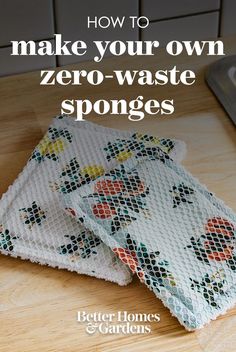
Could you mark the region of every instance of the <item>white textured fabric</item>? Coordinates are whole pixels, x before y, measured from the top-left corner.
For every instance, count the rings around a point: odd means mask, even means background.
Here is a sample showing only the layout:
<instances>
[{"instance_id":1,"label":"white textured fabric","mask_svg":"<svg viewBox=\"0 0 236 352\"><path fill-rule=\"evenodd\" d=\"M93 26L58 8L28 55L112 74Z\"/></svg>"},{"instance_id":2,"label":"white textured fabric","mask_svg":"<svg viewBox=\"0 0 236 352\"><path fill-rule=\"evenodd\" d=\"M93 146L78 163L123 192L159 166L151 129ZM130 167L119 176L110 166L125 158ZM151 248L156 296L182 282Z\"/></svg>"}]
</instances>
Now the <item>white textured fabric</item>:
<instances>
[{"instance_id":1,"label":"white textured fabric","mask_svg":"<svg viewBox=\"0 0 236 352\"><path fill-rule=\"evenodd\" d=\"M134 150L139 147L143 137L133 132L124 132L103 127L87 122L76 122L69 118L60 116L56 118L43 139L35 149L30 160L20 175L0 201L0 251L4 254L8 254L55 267L64 268L116 282L121 285L129 283L132 278L131 272L103 242L93 234L64 213L59 202L59 195L73 192L82 185L102 175L110 165L115 165L128 158L134 154ZM178 160L182 158L184 150L184 143L177 141L167 140L146 136L153 139L147 142L153 146L158 144L173 157ZM111 151L115 142L115 153Z\"/></svg>"},{"instance_id":2,"label":"white textured fabric","mask_svg":"<svg viewBox=\"0 0 236 352\"><path fill-rule=\"evenodd\" d=\"M188 330L193 330L202 327L211 320L222 314L236 303L236 215L226 206L180 166L166 156L154 152L153 154L139 158L133 158L114 168L98 179L70 194L64 196L62 200L66 211L70 208L70 213L89 230L93 232L116 253L123 262L153 291Z\"/></svg>"}]
</instances>

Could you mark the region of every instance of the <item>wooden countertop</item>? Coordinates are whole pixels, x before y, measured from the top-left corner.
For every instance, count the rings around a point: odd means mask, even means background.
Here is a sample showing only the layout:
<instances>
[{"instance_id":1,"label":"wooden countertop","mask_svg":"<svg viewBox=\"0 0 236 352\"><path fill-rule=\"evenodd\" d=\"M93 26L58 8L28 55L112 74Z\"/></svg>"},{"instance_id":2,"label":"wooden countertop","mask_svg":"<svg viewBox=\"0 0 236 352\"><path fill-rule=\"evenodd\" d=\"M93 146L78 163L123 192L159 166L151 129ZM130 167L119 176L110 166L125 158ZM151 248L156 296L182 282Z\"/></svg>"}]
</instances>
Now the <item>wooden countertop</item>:
<instances>
[{"instance_id":1,"label":"wooden countertop","mask_svg":"<svg viewBox=\"0 0 236 352\"><path fill-rule=\"evenodd\" d=\"M236 339L236 307L200 331L188 333L184 329L155 296L136 279L126 287L120 287L112 283L78 274L55 269L0 255L0 306L1 316L0 351L20 352L49 351L69 352L86 351L114 351L203 352L235 351ZM141 93L146 98L154 97L160 100L173 97L175 101L176 111L172 117L147 117L140 122L129 122L127 117L94 117L89 119L105 126L151 132L157 135L175 137L184 140L187 144L188 152L184 164L188 170L196 176L231 207L236 211L235 185L236 181L236 129L204 82L204 72L207 65L217 59L213 57L184 57L172 58L159 51L157 56L145 59L135 58L120 58L106 59L98 66L102 71L107 72L114 68L131 69L145 68L151 70L171 67L176 65L181 69L193 68L197 74L197 83L192 86L141 88L136 85L132 87L120 87L110 81L99 87L93 87L86 85L82 87L69 86L63 87L41 87L39 72L4 78L0 78L0 158L1 172L0 193L5 192L21 170L35 145L41 139L52 117L59 113L61 101L67 98L73 99L89 98L93 100L101 98L135 98ZM79 310L90 312L100 311L113 313L119 310L126 310L130 313L160 313L162 322L152 325L152 335L100 335L88 336L83 325L76 323L76 315ZM236 53L236 37L225 39L225 54ZM68 67L72 69L88 69L97 68L96 63L84 63Z\"/></svg>"}]
</instances>

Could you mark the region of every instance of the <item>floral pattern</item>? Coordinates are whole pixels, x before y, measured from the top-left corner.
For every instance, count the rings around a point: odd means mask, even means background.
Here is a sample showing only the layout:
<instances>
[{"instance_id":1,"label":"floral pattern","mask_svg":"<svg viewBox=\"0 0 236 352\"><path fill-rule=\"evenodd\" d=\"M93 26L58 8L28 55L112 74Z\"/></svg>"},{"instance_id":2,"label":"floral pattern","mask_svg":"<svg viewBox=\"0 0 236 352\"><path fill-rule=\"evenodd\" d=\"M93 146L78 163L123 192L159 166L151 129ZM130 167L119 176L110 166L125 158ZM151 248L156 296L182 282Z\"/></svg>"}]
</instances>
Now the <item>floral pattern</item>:
<instances>
[{"instance_id":1,"label":"floral pattern","mask_svg":"<svg viewBox=\"0 0 236 352\"><path fill-rule=\"evenodd\" d=\"M167 261L157 261L160 254L160 251L152 252L148 252L146 246L142 243L137 244L135 240L131 238L130 234L127 234L126 238L126 242L124 248L121 247L113 248L113 250L118 256L122 262L128 265L132 272L137 274L141 281L146 283L151 289L155 288L159 292L159 287L163 287L168 285L172 286L176 286L176 282L173 275L167 268L169 264Z\"/></svg>"},{"instance_id":2,"label":"floral pattern","mask_svg":"<svg viewBox=\"0 0 236 352\"><path fill-rule=\"evenodd\" d=\"M205 234L201 235L197 240L193 237L191 237L191 244L185 248L191 248L193 249L198 260L202 261L209 265L210 265L210 262L225 262L232 271L236 272L236 255L234 254L235 244L235 229L233 224L226 219L219 217L215 217L208 220L205 226Z\"/></svg>"},{"instance_id":3,"label":"floral pattern","mask_svg":"<svg viewBox=\"0 0 236 352\"><path fill-rule=\"evenodd\" d=\"M91 232L86 231L82 231L78 237L71 235L73 236L66 235L64 236L70 239L70 243L65 244L59 247L58 252L61 254L66 255L70 255L74 257L80 257L84 259L96 254L97 254L97 251L93 249L95 248L101 244L102 242L99 238L94 236Z\"/></svg>"},{"instance_id":4,"label":"floral pattern","mask_svg":"<svg viewBox=\"0 0 236 352\"><path fill-rule=\"evenodd\" d=\"M65 149L66 145L66 141L70 143L72 142L72 136L70 132L66 129L59 129L51 127L49 127L48 132L40 142L34 151L31 157L31 160L35 160L40 163L42 161L46 158L50 159L54 161L58 161L59 159L59 154L63 152Z\"/></svg>"},{"instance_id":5,"label":"floral pattern","mask_svg":"<svg viewBox=\"0 0 236 352\"><path fill-rule=\"evenodd\" d=\"M14 239L15 241L18 237L11 234L10 235L10 231L8 229L4 229L3 225L0 225L0 249L5 251L12 252L14 248Z\"/></svg>"},{"instance_id":6,"label":"floral pattern","mask_svg":"<svg viewBox=\"0 0 236 352\"><path fill-rule=\"evenodd\" d=\"M191 284L191 289L201 293L204 298L209 305L215 308L219 308L219 305L217 303L217 298L220 296L227 296L227 293L225 289L224 291L224 286L226 283L224 270L219 270L212 275L210 276L207 272L200 282L194 279L190 278Z\"/></svg>"},{"instance_id":7,"label":"floral pattern","mask_svg":"<svg viewBox=\"0 0 236 352\"><path fill-rule=\"evenodd\" d=\"M70 207L66 207L65 210L67 214L74 218L82 224L84 223L84 218L79 216L78 215L75 209L74 209Z\"/></svg>"},{"instance_id":8,"label":"floral pattern","mask_svg":"<svg viewBox=\"0 0 236 352\"><path fill-rule=\"evenodd\" d=\"M104 149L108 161L115 159L120 162L123 162L133 156L137 158L147 156L152 159L158 159L165 163L169 158L168 154L174 147L174 142L169 139L161 139L152 136L136 133L131 136L131 139L118 139L114 142L108 142L107 146Z\"/></svg>"},{"instance_id":9,"label":"floral pattern","mask_svg":"<svg viewBox=\"0 0 236 352\"><path fill-rule=\"evenodd\" d=\"M23 208L19 209L20 214L20 218L23 220L24 224L28 226L29 230L30 229L35 225L39 225L39 227L46 218L46 212L41 209L34 200L31 206L27 208Z\"/></svg>"},{"instance_id":10,"label":"floral pattern","mask_svg":"<svg viewBox=\"0 0 236 352\"><path fill-rule=\"evenodd\" d=\"M58 191L64 194L68 194L74 191L79 188L79 187L88 183L100 176L104 174L105 171L103 167L99 165L89 165L82 168L80 167L79 163L75 157L70 160L70 162L63 168L59 177L61 181L57 182L50 183L50 186L53 191Z\"/></svg>"},{"instance_id":11,"label":"floral pattern","mask_svg":"<svg viewBox=\"0 0 236 352\"><path fill-rule=\"evenodd\" d=\"M149 193L149 189L140 178L136 170L129 172L126 171L123 165L118 169L114 169L105 175L105 177L102 181L98 180L95 184L93 193L83 197L85 199L91 199L95 201L92 206L92 211L95 217L102 219L106 219L111 221L111 234L113 234L121 228L126 226L137 219L137 214L141 212L147 217L149 216L149 212L147 208L145 199Z\"/></svg>"},{"instance_id":12,"label":"floral pattern","mask_svg":"<svg viewBox=\"0 0 236 352\"><path fill-rule=\"evenodd\" d=\"M185 203L192 204L194 203L190 200L191 195L195 194L194 193L194 190L183 183L180 184L176 186L175 184L172 188L169 192L170 192L173 199L173 208L175 208L182 203Z\"/></svg>"}]
</instances>

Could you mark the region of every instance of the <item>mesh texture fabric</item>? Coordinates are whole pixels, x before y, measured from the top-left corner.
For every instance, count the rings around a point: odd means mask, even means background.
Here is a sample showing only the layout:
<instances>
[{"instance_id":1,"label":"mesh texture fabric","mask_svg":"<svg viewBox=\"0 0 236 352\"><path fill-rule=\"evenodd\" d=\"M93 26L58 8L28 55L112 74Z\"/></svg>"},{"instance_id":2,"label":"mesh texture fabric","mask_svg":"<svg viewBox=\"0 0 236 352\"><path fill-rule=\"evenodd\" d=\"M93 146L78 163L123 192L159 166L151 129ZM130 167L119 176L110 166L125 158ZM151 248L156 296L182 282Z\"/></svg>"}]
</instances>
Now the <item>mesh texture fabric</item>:
<instances>
[{"instance_id":1,"label":"mesh texture fabric","mask_svg":"<svg viewBox=\"0 0 236 352\"><path fill-rule=\"evenodd\" d=\"M160 151L138 158L132 158L109 171L103 176L68 195L63 196L62 203L66 211L71 210L77 221L92 231L117 254L121 261L129 267L132 272L137 274L141 281L156 294L170 310L188 330L194 330L200 328L219 315L225 313L236 301L236 250L235 246L236 226L236 217L234 213L195 179L180 165L171 160L168 155Z\"/></svg>"},{"instance_id":2,"label":"mesh texture fabric","mask_svg":"<svg viewBox=\"0 0 236 352\"><path fill-rule=\"evenodd\" d=\"M59 198L60 194L69 194L100 176L112 165L117 165L122 161L141 151L149 153L151 148L155 150L156 145L161 145L162 149L172 155L178 160L183 156L183 143L168 139L159 139L155 137L141 135L134 132L124 132L103 127L87 122L78 123L69 118L60 116L54 120L44 137L36 147L29 161L17 179L0 201L0 253L7 254L40 263L102 278L124 285L130 282L132 278L130 270L119 259L102 240L69 216L61 208Z\"/></svg>"}]
</instances>

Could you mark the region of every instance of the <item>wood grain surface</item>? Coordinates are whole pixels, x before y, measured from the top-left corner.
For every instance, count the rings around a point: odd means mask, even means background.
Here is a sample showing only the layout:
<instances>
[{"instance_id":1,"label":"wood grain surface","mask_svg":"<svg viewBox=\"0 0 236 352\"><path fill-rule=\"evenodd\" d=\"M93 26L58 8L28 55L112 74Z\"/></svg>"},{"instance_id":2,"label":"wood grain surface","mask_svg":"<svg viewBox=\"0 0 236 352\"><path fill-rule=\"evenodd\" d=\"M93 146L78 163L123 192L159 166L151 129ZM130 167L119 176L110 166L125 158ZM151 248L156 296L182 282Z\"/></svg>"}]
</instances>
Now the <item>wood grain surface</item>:
<instances>
[{"instance_id":1,"label":"wood grain surface","mask_svg":"<svg viewBox=\"0 0 236 352\"><path fill-rule=\"evenodd\" d=\"M152 293L136 279L125 288L112 283L63 270L59 270L0 255L0 309L1 315L0 352L49 352L106 351L195 352L212 352L235 351L236 341L236 307L203 329L192 333L187 332ZM204 73L208 64L217 59L213 57L169 57L163 52L158 51L157 56L144 59L127 57L106 59L99 66L100 71L109 73L113 69L137 69L144 68L152 70L177 66L181 69L194 69L197 74L197 83L190 87L141 87L136 85L120 87L110 80L101 86L92 88L88 84L81 87L70 86L40 87L40 72L31 73L0 79L0 160L1 172L0 193L4 193L24 166L33 148L43 135L49 125L51 118L59 113L61 101L66 98L73 99L89 98L93 101L102 98L108 99L117 98L135 99L140 93L146 98L166 99L172 97L175 101L176 111L172 117L147 117L139 122L129 122L127 117L94 116L89 119L105 126L123 129L134 129L158 135L183 139L187 144L187 155L183 165L236 211L235 187L236 183L236 134L234 126L204 82ZM152 333L148 335L100 335L88 336L85 331L85 327L76 321L76 313L83 310L91 313L98 311L109 313L125 310L131 313L160 313L161 323L152 323ZM225 38L225 50L227 54L236 53L236 37ZM98 66L91 62L67 67L71 69L92 69Z\"/></svg>"}]
</instances>

